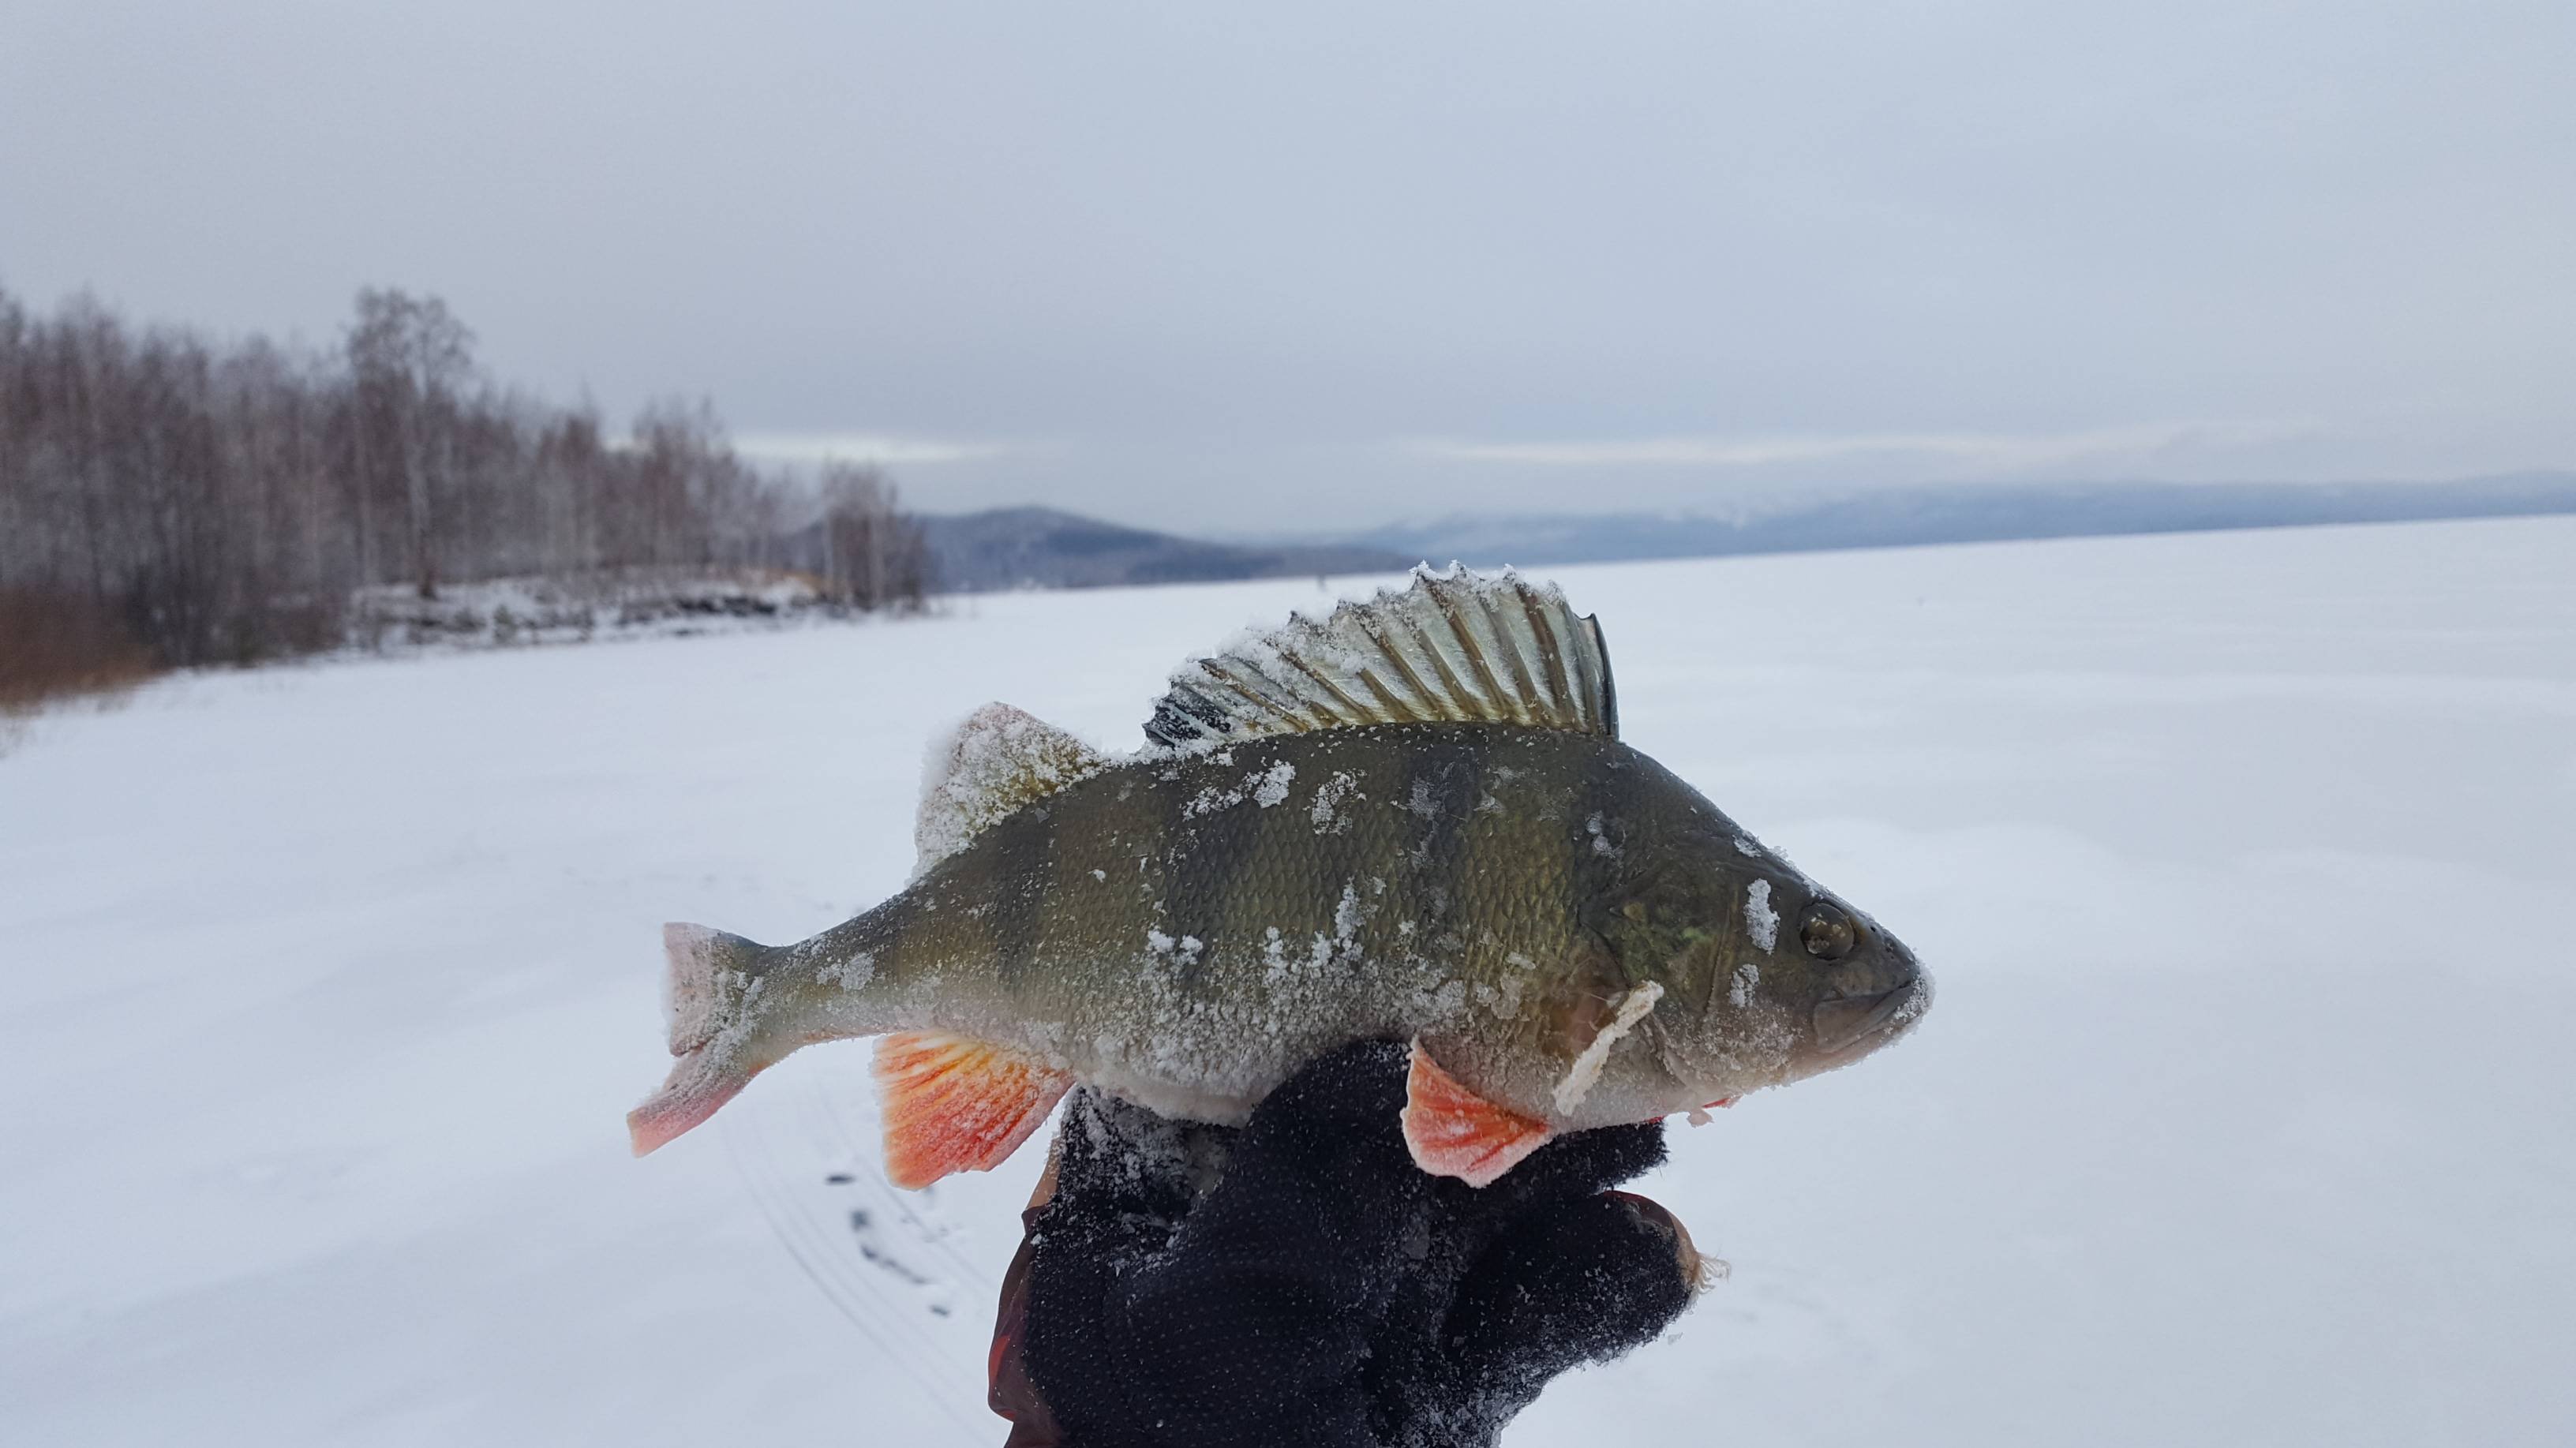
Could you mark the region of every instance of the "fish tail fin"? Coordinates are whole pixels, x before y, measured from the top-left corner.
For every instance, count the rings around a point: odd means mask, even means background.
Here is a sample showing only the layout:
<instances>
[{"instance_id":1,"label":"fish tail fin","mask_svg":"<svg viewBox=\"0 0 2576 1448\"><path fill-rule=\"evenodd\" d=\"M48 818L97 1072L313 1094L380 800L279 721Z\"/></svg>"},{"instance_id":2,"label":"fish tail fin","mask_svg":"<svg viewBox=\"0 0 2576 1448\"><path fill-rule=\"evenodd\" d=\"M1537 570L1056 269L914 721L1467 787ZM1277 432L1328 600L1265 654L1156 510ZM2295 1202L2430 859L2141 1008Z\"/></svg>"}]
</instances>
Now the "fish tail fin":
<instances>
[{"instance_id":1,"label":"fish tail fin","mask_svg":"<svg viewBox=\"0 0 2576 1448\"><path fill-rule=\"evenodd\" d=\"M662 927L667 962L664 991L671 1054L680 1057L698 1049L731 1026L765 974L767 948L745 938L700 925L674 922Z\"/></svg>"},{"instance_id":2,"label":"fish tail fin","mask_svg":"<svg viewBox=\"0 0 2576 1448\"><path fill-rule=\"evenodd\" d=\"M747 939L699 925L675 923L663 927L667 964L665 995L670 1052L678 1058L660 1090L627 1116L634 1154L645 1155L707 1119L769 1063L747 1049L747 1008L762 994L769 949Z\"/></svg>"},{"instance_id":3,"label":"fish tail fin","mask_svg":"<svg viewBox=\"0 0 2576 1448\"><path fill-rule=\"evenodd\" d=\"M658 1091L627 1115L632 1151L638 1157L646 1155L703 1122L742 1089L768 1063L715 1049L703 1048L681 1055Z\"/></svg>"}]
</instances>

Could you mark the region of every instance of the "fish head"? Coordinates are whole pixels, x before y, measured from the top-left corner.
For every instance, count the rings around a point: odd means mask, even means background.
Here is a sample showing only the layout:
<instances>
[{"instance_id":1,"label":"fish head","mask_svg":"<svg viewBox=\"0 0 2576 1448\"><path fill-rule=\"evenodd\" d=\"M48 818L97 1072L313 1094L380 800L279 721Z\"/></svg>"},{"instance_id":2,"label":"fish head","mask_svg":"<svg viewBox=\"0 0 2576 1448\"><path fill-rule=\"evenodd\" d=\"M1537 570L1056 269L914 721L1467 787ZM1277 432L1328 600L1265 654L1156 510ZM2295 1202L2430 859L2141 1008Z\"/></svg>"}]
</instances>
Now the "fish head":
<instances>
[{"instance_id":1,"label":"fish head","mask_svg":"<svg viewBox=\"0 0 2576 1448\"><path fill-rule=\"evenodd\" d=\"M1655 1013L1657 1054L1677 1111L1725 1103L1752 1090L1802 1079L1858 1060L1910 1031L1931 1004L1932 981L1911 949L1878 922L1729 826L1711 848L1682 848L1668 854L1658 879L1627 891L1616 912L1628 929L1610 932L1632 978L1656 979L1666 998Z\"/></svg>"},{"instance_id":2,"label":"fish head","mask_svg":"<svg viewBox=\"0 0 2576 1448\"><path fill-rule=\"evenodd\" d=\"M1871 917L1828 892L1813 888L1793 914L1783 909L1778 943L1771 957L1785 978L1782 998L1803 1017L1807 1032L1790 1053L1788 1080L1799 1079L1854 1062L1910 1032L1932 1002L1932 980L1910 948Z\"/></svg>"}]
</instances>

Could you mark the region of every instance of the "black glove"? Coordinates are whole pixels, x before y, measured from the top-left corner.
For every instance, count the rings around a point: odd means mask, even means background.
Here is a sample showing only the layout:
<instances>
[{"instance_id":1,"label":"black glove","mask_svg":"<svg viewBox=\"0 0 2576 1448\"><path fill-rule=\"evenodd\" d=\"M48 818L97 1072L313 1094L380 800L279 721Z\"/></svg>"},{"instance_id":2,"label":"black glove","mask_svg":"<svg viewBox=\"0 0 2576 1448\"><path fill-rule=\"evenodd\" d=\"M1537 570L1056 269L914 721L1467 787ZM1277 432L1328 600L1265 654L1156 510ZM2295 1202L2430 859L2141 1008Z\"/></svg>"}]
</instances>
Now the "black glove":
<instances>
[{"instance_id":1,"label":"black glove","mask_svg":"<svg viewBox=\"0 0 2576 1448\"><path fill-rule=\"evenodd\" d=\"M1550 1143L1482 1190L1419 1170L1398 1129L1407 1063L1403 1046L1364 1042L1313 1062L1268 1097L1241 1131L1177 1122L1082 1089L1069 1097L1047 1184L1026 1216L1027 1238L1005 1281L993 1352L993 1408L1014 1421L1012 1448L1242 1448L1273 1443L1345 1448L1487 1445L1554 1375L1650 1341L1688 1305L1700 1263L1679 1223L1653 1202L1605 1189L1663 1161L1660 1126L1629 1126L1578 1133Z\"/></svg>"}]
</instances>

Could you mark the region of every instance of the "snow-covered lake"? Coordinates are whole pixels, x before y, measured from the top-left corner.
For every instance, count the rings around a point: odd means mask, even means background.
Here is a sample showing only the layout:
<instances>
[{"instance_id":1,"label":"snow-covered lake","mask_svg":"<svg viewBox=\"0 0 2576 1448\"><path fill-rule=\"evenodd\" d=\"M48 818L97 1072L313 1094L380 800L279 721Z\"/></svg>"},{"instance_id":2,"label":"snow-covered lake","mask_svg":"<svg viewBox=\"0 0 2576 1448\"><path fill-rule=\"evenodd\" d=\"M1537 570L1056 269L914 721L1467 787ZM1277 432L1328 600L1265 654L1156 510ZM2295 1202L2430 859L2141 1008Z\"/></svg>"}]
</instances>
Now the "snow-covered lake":
<instances>
[{"instance_id":1,"label":"snow-covered lake","mask_svg":"<svg viewBox=\"0 0 2576 1448\"><path fill-rule=\"evenodd\" d=\"M1856 1067L1675 1130L1675 1163L1648 1183L1734 1271L1672 1334L1620 1364L1563 1379L1507 1438L1513 1444L2566 1444L2576 1434L2576 624L2576 519L2078 541L1561 569L1553 575L1607 627L1627 736L1910 941L1940 977L1940 1004L1914 1038ZM782 941L834 924L904 881L921 751L942 724L995 697L1123 749L1170 666L1239 629L1322 601L1312 582L973 598L933 621L312 667L166 681L116 709L41 717L0 754L0 1439L31 1444L997 1443L980 1398L990 1297L1041 1154L913 1196L878 1177L862 1043L814 1049L766 1075L704 1131L631 1161L621 1116L663 1076L658 926L682 918Z\"/></svg>"}]
</instances>

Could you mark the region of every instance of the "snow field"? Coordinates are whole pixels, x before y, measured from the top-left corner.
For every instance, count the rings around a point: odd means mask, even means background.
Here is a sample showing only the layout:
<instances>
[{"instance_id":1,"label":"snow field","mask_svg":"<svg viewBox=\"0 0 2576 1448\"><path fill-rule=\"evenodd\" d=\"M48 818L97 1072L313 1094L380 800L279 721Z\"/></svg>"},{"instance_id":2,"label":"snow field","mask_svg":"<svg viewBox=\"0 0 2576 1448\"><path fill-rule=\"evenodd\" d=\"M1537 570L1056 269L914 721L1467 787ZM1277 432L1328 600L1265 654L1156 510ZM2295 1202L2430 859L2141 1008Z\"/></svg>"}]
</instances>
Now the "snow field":
<instances>
[{"instance_id":1,"label":"snow field","mask_svg":"<svg viewBox=\"0 0 2576 1448\"><path fill-rule=\"evenodd\" d=\"M1914 1037L1850 1069L1674 1129L1676 1162L1647 1183L1733 1271L1663 1343L1553 1387L1509 1442L2551 1444L2575 1439L2576 1113L2561 1064L2576 988L2576 519L2030 543L1552 570L1606 629L1626 735L1912 944L1940 978L1939 1006ZM1040 1154L915 1195L882 1183L860 1043L810 1049L763 1077L711 1124L641 1163L627 1158L621 1116L662 1077L658 926L689 919L776 942L817 932L902 885L923 749L974 706L1000 698L1108 748L1128 748L1173 665L1321 596L1310 582L968 598L930 621L353 663L165 681L120 708L41 716L0 757L0 1038L11 1103L0 1132L0 1400L26 1443L998 1442L980 1395L990 1299Z\"/></svg>"}]
</instances>

